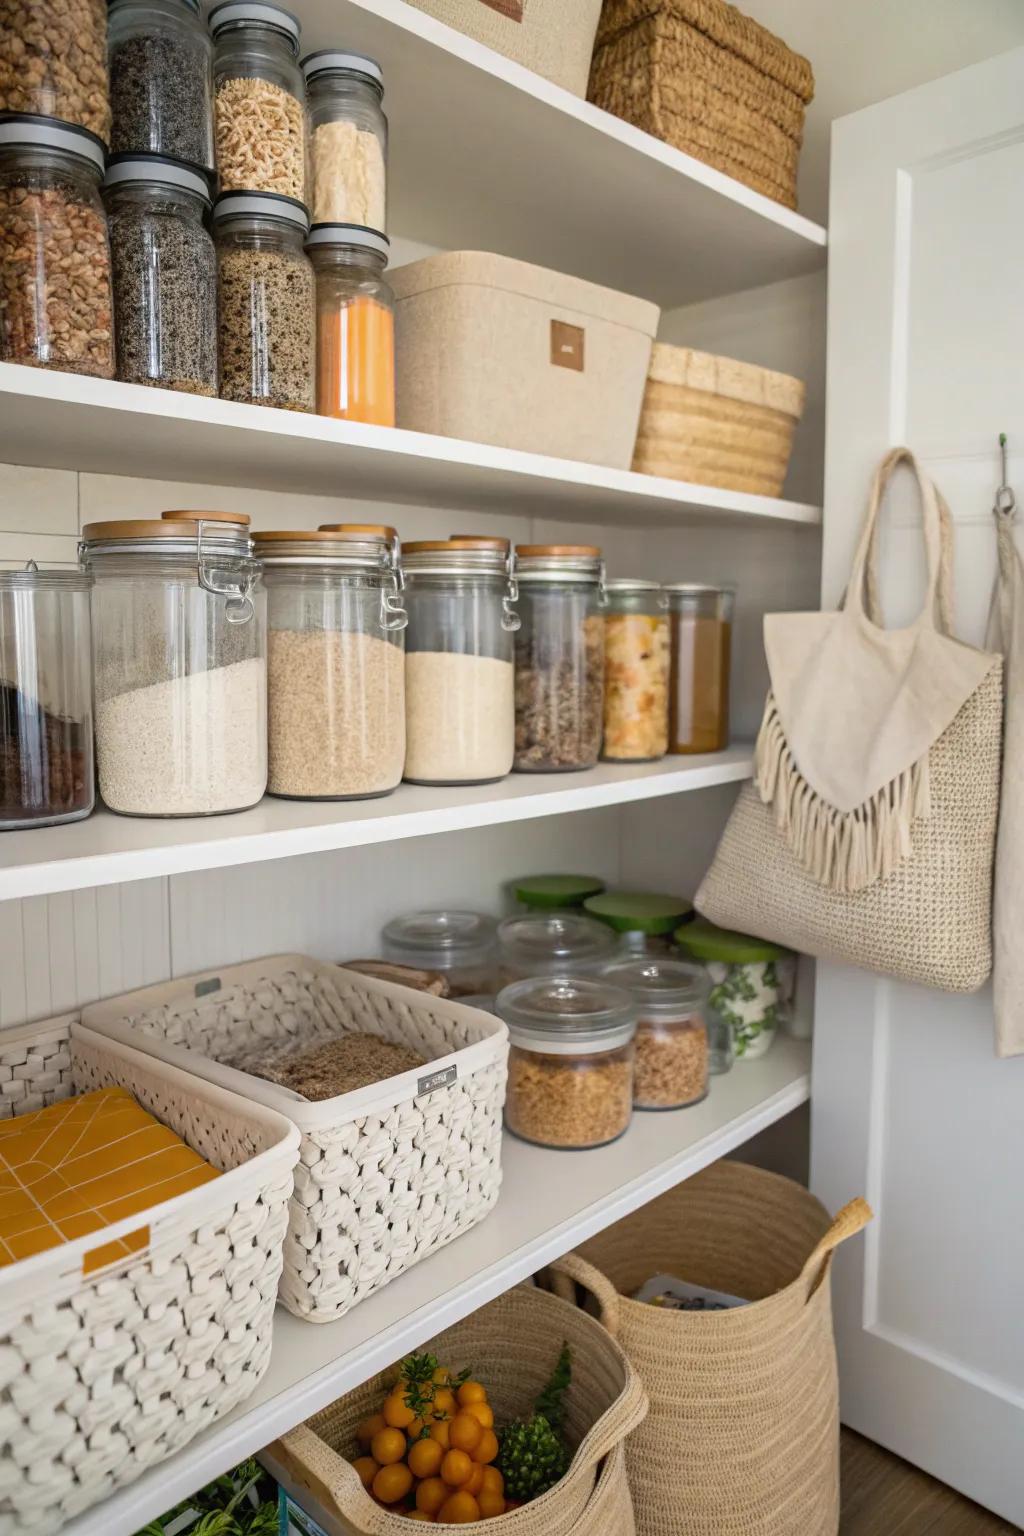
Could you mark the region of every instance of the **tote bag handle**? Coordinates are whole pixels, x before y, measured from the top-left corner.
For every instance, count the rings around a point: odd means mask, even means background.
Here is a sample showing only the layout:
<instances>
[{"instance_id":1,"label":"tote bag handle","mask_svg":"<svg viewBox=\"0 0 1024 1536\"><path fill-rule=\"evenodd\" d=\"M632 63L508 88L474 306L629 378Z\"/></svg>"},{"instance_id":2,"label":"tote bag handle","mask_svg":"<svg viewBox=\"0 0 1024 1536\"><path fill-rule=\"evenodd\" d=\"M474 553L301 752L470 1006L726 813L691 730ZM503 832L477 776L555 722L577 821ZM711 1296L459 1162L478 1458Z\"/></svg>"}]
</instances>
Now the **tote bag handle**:
<instances>
[{"instance_id":1,"label":"tote bag handle","mask_svg":"<svg viewBox=\"0 0 1024 1536\"><path fill-rule=\"evenodd\" d=\"M903 446L891 449L878 466L873 480L865 519L842 607L879 628L884 628L878 585L878 527L884 496L895 470L905 463L916 477L920 496L928 575L925 599L916 624L937 630L950 637L953 632L952 572L953 542L952 519L948 505L936 486L924 472L910 449Z\"/></svg>"}]
</instances>

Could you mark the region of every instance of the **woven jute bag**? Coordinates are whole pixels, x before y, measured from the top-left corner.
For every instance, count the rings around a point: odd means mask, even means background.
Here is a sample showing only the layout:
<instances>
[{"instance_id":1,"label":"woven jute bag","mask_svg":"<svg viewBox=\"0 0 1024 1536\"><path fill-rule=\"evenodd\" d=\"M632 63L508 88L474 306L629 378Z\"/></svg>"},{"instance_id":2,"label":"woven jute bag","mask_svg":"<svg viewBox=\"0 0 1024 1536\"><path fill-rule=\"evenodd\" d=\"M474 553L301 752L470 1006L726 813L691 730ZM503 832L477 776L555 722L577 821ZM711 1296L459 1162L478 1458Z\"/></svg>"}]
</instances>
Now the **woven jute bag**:
<instances>
[{"instance_id":1,"label":"woven jute bag","mask_svg":"<svg viewBox=\"0 0 1024 1536\"><path fill-rule=\"evenodd\" d=\"M549 1378L563 1343L569 1343L573 1377L566 1399L566 1434L576 1448L568 1474L544 1495L502 1517L502 1536L634 1536L635 1528L622 1445L647 1414L647 1396L636 1370L621 1348L595 1319L556 1297L529 1285L515 1288L422 1346L456 1369L470 1369L486 1385L498 1425L531 1413L534 1401ZM348 1536L407 1536L410 1526L407 1519L374 1503L347 1458L360 1453L354 1433L359 1422L375 1411L397 1375L392 1369L374 1377L278 1441L267 1453L294 1489L307 1489ZM436 1528L455 1531L456 1527L445 1522Z\"/></svg>"},{"instance_id":2,"label":"woven jute bag","mask_svg":"<svg viewBox=\"0 0 1024 1536\"><path fill-rule=\"evenodd\" d=\"M586 95L594 38L601 10L601 0L410 0L417 9L488 46L581 97Z\"/></svg>"},{"instance_id":3,"label":"woven jute bag","mask_svg":"<svg viewBox=\"0 0 1024 1536\"><path fill-rule=\"evenodd\" d=\"M772 685L755 753L754 783L743 788L694 903L713 922L805 952L951 992L971 992L983 985L991 970L991 891L999 799L1003 688L1001 658L952 638L952 524L947 507L908 449L898 447L885 456L875 478L844 606L837 613L772 615L765 618L765 645ZM881 627L875 572L876 529L883 492L899 464L911 467L920 489L929 575L924 607L914 624L891 632Z\"/></svg>"},{"instance_id":4,"label":"woven jute bag","mask_svg":"<svg viewBox=\"0 0 1024 1536\"><path fill-rule=\"evenodd\" d=\"M807 1190L787 1179L737 1162L714 1164L593 1239L561 1262L560 1291L568 1275L596 1300L603 1323L632 1360L650 1397L650 1413L626 1444L626 1458L639 1536L836 1536L839 1516L838 1391L829 1280L832 1251L871 1220L870 1207L857 1198L833 1219ZM633 1301L632 1294L656 1272L750 1300L748 1306L720 1312L680 1312Z\"/></svg>"}]
</instances>

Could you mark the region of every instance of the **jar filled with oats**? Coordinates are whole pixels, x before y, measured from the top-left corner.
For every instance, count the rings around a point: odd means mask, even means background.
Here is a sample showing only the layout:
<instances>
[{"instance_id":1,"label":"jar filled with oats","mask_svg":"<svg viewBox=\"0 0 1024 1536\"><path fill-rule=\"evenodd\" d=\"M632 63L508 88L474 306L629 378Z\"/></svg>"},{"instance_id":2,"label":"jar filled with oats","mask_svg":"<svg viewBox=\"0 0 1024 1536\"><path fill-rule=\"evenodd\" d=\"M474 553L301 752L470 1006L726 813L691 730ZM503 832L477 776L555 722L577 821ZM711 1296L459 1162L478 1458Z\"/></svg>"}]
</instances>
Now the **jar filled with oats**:
<instances>
[{"instance_id":1,"label":"jar filled with oats","mask_svg":"<svg viewBox=\"0 0 1024 1536\"><path fill-rule=\"evenodd\" d=\"M382 106L384 87L381 66L374 60L362 54L326 49L310 54L302 62L308 101L312 179L312 223L361 225L382 233L386 231L386 180L388 125Z\"/></svg>"},{"instance_id":2,"label":"jar filled with oats","mask_svg":"<svg viewBox=\"0 0 1024 1536\"><path fill-rule=\"evenodd\" d=\"M499 992L494 1009L508 1026L510 1042L507 1096L505 1110L507 1128L520 1138L548 1148L585 1149L611 1143L627 1131L632 1115L636 1007L629 993L603 979L544 977L519 981Z\"/></svg>"},{"instance_id":3,"label":"jar filled with oats","mask_svg":"<svg viewBox=\"0 0 1024 1536\"><path fill-rule=\"evenodd\" d=\"M217 167L221 191L243 190L273 193L307 203L306 114L303 75L298 63L300 24L292 14L267 0L223 0L210 12L209 23L214 42L214 109Z\"/></svg>"},{"instance_id":4,"label":"jar filled with oats","mask_svg":"<svg viewBox=\"0 0 1024 1536\"><path fill-rule=\"evenodd\" d=\"M604 657L605 671L603 757L609 761L654 761L664 757L668 749L669 673L669 627L667 601L658 582L621 577L607 582L607 605L604 612Z\"/></svg>"},{"instance_id":5,"label":"jar filled with oats","mask_svg":"<svg viewBox=\"0 0 1024 1536\"><path fill-rule=\"evenodd\" d=\"M679 961L648 958L613 964L603 973L610 983L625 990L633 998L638 1014L635 1048L634 1106L643 1110L666 1110L682 1108L699 1102L708 1094L709 1078L708 1030L705 1015L708 993L708 982L701 967Z\"/></svg>"}]
</instances>

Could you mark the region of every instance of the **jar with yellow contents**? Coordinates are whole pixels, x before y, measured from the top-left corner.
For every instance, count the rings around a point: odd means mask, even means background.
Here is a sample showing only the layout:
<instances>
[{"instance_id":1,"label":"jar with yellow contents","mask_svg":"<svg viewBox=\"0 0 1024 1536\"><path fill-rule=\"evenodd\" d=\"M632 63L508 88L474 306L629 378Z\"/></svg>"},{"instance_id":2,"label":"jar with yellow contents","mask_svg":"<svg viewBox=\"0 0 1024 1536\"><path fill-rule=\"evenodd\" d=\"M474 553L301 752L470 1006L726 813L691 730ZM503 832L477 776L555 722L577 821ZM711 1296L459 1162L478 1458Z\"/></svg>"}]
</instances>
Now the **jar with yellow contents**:
<instances>
[{"instance_id":1,"label":"jar with yellow contents","mask_svg":"<svg viewBox=\"0 0 1024 1536\"><path fill-rule=\"evenodd\" d=\"M604 612L605 678L603 756L608 761L653 761L662 758L668 750L669 670L669 626L666 603L661 587L651 580L615 579L607 582L607 605Z\"/></svg>"}]
</instances>

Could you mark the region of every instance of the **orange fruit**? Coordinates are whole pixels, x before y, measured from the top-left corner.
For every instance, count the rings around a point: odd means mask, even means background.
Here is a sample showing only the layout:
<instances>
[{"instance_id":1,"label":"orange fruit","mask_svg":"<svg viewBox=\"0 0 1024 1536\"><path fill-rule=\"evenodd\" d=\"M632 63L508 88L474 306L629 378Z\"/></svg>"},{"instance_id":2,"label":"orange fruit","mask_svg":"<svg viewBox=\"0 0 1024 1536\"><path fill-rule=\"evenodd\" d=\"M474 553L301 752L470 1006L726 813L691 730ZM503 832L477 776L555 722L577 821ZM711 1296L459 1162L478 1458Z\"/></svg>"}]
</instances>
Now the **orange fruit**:
<instances>
[{"instance_id":1,"label":"orange fruit","mask_svg":"<svg viewBox=\"0 0 1024 1536\"><path fill-rule=\"evenodd\" d=\"M395 1392L384 1401L382 1412L386 1425L400 1429L406 1429L413 1421L416 1415L408 1405L403 1395Z\"/></svg>"},{"instance_id":2,"label":"orange fruit","mask_svg":"<svg viewBox=\"0 0 1024 1536\"><path fill-rule=\"evenodd\" d=\"M450 1444L452 1448L472 1453L479 1443L484 1431L478 1420L472 1414L460 1412L451 1420L450 1433Z\"/></svg>"},{"instance_id":3,"label":"orange fruit","mask_svg":"<svg viewBox=\"0 0 1024 1536\"><path fill-rule=\"evenodd\" d=\"M450 1420L446 1419L432 1421L429 1430L429 1437L442 1446L443 1450L447 1451L450 1447Z\"/></svg>"},{"instance_id":4,"label":"orange fruit","mask_svg":"<svg viewBox=\"0 0 1024 1536\"><path fill-rule=\"evenodd\" d=\"M381 1467L397 1463L403 1460L406 1453L406 1437L400 1430L392 1427L385 1427L375 1434L371 1442L371 1454Z\"/></svg>"},{"instance_id":5,"label":"orange fruit","mask_svg":"<svg viewBox=\"0 0 1024 1536\"><path fill-rule=\"evenodd\" d=\"M499 1451L499 1442L493 1430L485 1429L481 1434L479 1441L471 1453L473 1460L480 1463L489 1464L497 1458Z\"/></svg>"},{"instance_id":6,"label":"orange fruit","mask_svg":"<svg viewBox=\"0 0 1024 1536\"><path fill-rule=\"evenodd\" d=\"M408 1464L415 1476L419 1478L433 1477L438 1474L445 1454L444 1449L437 1441L428 1438L415 1441L410 1447L407 1458Z\"/></svg>"},{"instance_id":7,"label":"orange fruit","mask_svg":"<svg viewBox=\"0 0 1024 1536\"><path fill-rule=\"evenodd\" d=\"M458 1412L458 1405L454 1393L447 1387L441 1387L435 1391L433 1399L434 1413L442 1412L452 1417Z\"/></svg>"},{"instance_id":8,"label":"orange fruit","mask_svg":"<svg viewBox=\"0 0 1024 1536\"><path fill-rule=\"evenodd\" d=\"M484 1468L482 1464L474 1463L472 1472L468 1481L460 1486L467 1492L478 1498L483 1486L483 1476Z\"/></svg>"},{"instance_id":9,"label":"orange fruit","mask_svg":"<svg viewBox=\"0 0 1024 1536\"><path fill-rule=\"evenodd\" d=\"M457 1488L468 1481L472 1475L473 1463L468 1453L458 1449L453 1449L446 1452L441 1465L441 1476L448 1486Z\"/></svg>"},{"instance_id":10,"label":"orange fruit","mask_svg":"<svg viewBox=\"0 0 1024 1536\"><path fill-rule=\"evenodd\" d=\"M439 1512L440 1523L473 1523L480 1518L480 1507L474 1496L460 1489L449 1497Z\"/></svg>"},{"instance_id":11,"label":"orange fruit","mask_svg":"<svg viewBox=\"0 0 1024 1536\"><path fill-rule=\"evenodd\" d=\"M458 1388L458 1401L461 1406L466 1407L474 1403L482 1403L487 1401L487 1395L485 1387L479 1382L472 1380L467 1380Z\"/></svg>"},{"instance_id":12,"label":"orange fruit","mask_svg":"<svg viewBox=\"0 0 1024 1536\"><path fill-rule=\"evenodd\" d=\"M469 1404L463 1411L474 1417L484 1429L492 1429L494 1425L494 1411L487 1402L476 1402Z\"/></svg>"},{"instance_id":13,"label":"orange fruit","mask_svg":"<svg viewBox=\"0 0 1024 1536\"><path fill-rule=\"evenodd\" d=\"M356 1435L361 1444L368 1446L376 1433L387 1427L386 1422L382 1414L378 1413L371 1416L361 1422L357 1428Z\"/></svg>"},{"instance_id":14,"label":"orange fruit","mask_svg":"<svg viewBox=\"0 0 1024 1536\"><path fill-rule=\"evenodd\" d=\"M485 1489L479 1496L478 1501L481 1518L485 1519L503 1515L505 1511L505 1501L502 1494L490 1492Z\"/></svg>"},{"instance_id":15,"label":"orange fruit","mask_svg":"<svg viewBox=\"0 0 1024 1536\"><path fill-rule=\"evenodd\" d=\"M362 1456L355 1459L352 1464L365 1488L369 1488L379 1468L378 1463L370 1456Z\"/></svg>"},{"instance_id":16,"label":"orange fruit","mask_svg":"<svg viewBox=\"0 0 1024 1536\"><path fill-rule=\"evenodd\" d=\"M426 1425L423 1417L416 1417L405 1427L408 1438L412 1441L419 1439Z\"/></svg>"},{"instance_id":17,"label":"orange fruit","mask_svg":"<svg viewBox=\"0 0 1024 1536\"><path fill-rule=\"evenodd\" d=\"M416 1490L416 1505L417 1509L431 1516L435 1515L448 1498L451 1491L439 1476L427 1478L420 1482Z\"/></svg>"},{"instance_id":18,"label":"orange fruit","mask_svg":"<svg viewBox=\"0 0 1024 1536\"><path fill-rule=\"evenodd\" d=\"M450 1370L446 1367L440 1366L432 1372L431 1381L437 1385L448 1385L450 1381Z\"/></svg>"},{"instance_id":19,"label":"orange fruit","mask_svg":"<svg viewBox=\"0 0 1024 1536\"><path fill-rule=\"evenodd\" d=\"M404 1498L413 1487L413 1474L404 1463L397 1462L393 1464L381 1466L373 1481L372 1490L375 1496L386 1504L392 1504Z\"/></svg>"},{"instance_id":20,"label":"orange fruit","mask_svg":"<svg viewBox=\"0 0 1024 1536\"><path fill-rule=\"evenodd\" d=\"M504 1483L503 1474L496 1467L486 1464L483 1468L483 1489L488 1492L504 1495Z\"/></svg>"}]
</instances>

